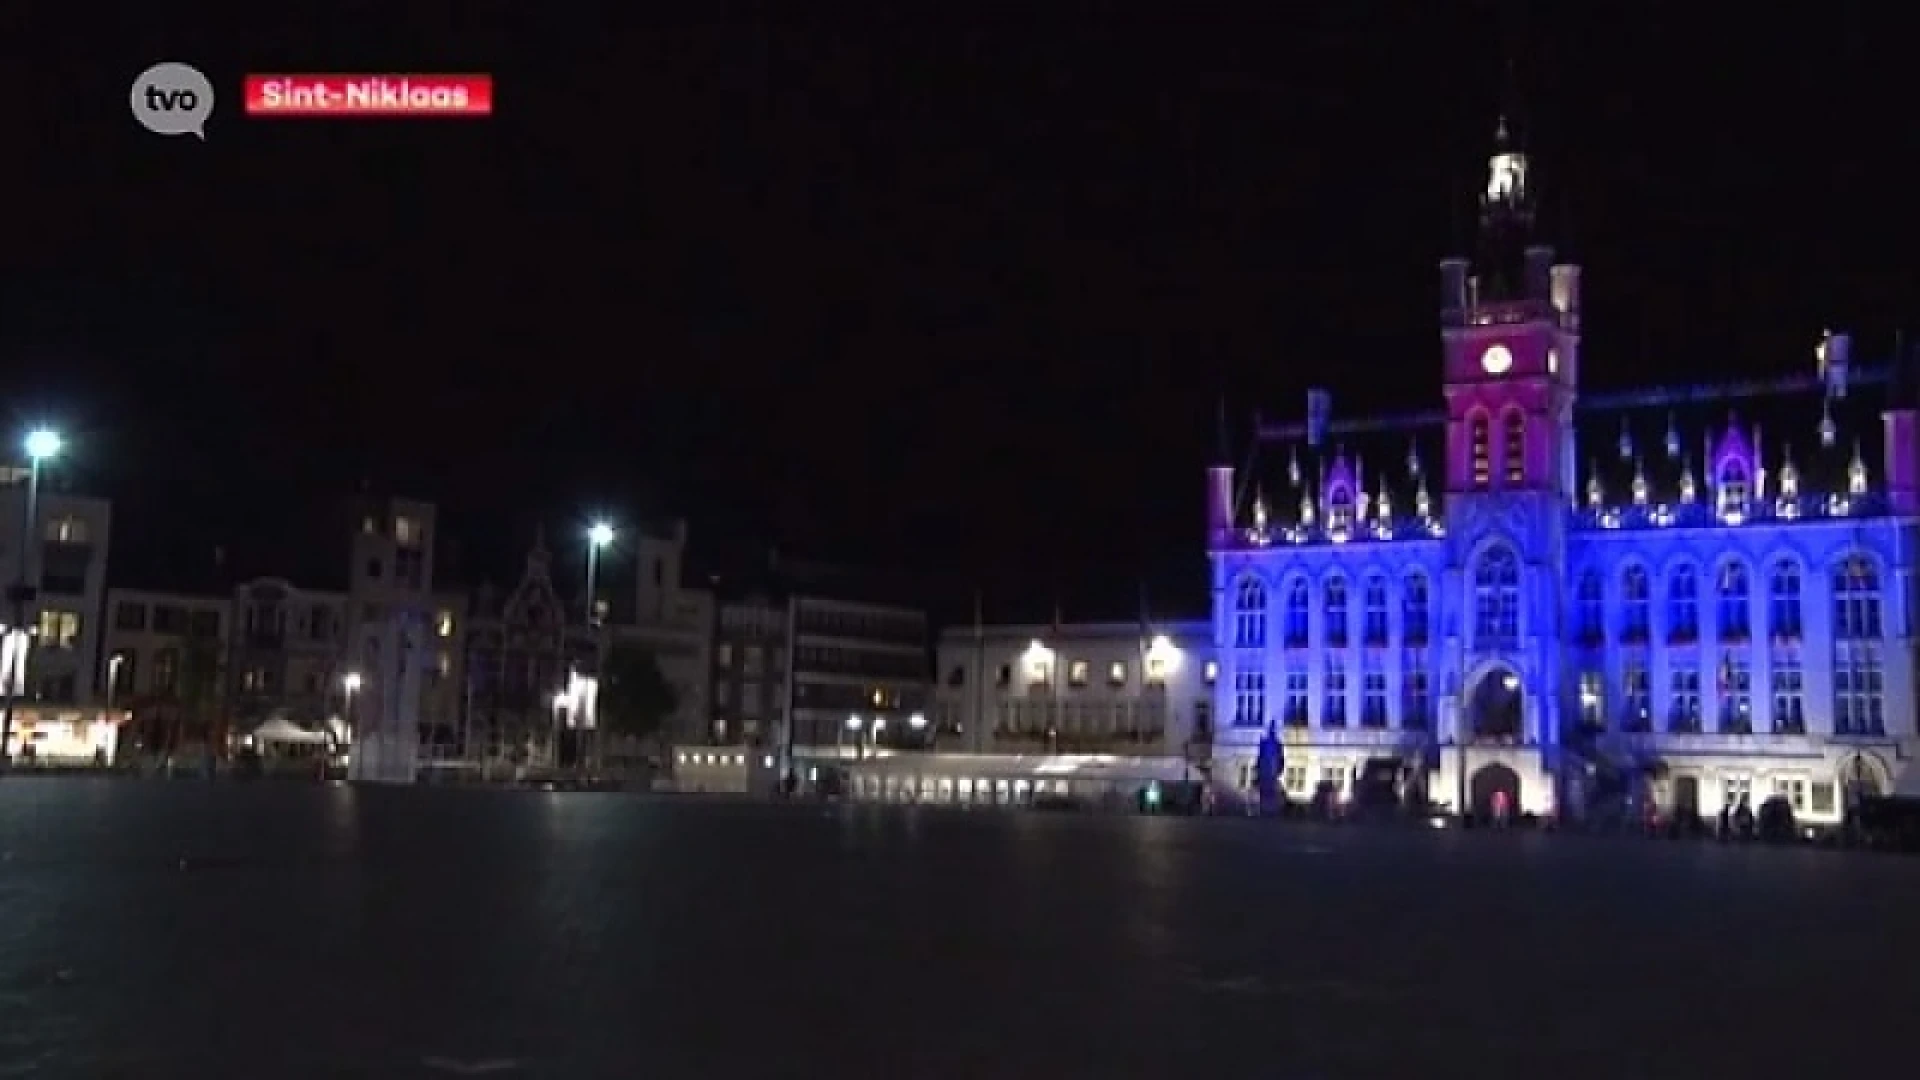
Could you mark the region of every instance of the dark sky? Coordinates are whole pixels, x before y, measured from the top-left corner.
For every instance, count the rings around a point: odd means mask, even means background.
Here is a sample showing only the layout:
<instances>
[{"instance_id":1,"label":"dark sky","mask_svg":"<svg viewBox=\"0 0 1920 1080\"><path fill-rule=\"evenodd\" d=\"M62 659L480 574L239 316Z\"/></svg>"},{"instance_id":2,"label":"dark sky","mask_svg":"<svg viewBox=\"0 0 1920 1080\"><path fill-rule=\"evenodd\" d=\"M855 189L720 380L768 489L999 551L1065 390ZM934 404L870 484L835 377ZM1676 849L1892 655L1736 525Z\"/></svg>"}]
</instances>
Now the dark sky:
<instances>
[{"instance_id":1,"label":"dark sky","mask_svg":"<svg viewBox=\"0 0 1920 1080\"><path fill-rule=\"evenodd\" d=\"M219 542L246 565L317 574L345 560L312 512L364 484L439 500L472 577L510 567L535 521L684 513L711 553L781 544L820 557L924 571L945 600L984 584L995 616L1125 615L1144 577L1158 606L1202 610L1201 485L1222 394L1241 428L1255 407L1293 416L1310 384L1333 387L1338 411L1434 404L1437 395L1436 260L1464 242L1510 60L1552 238L1588 268L1588 386L1802 368L1823 325L1853 327L1868 355L1919 312L1920 155L1899 28L1813 18L1846 6L1702 7L1680 23L1667 4L1556 5L1554 20L1504 21L1494 7L1427 3L1221 6L1171 26L1071 4L1044 18L993 5L971 23L917 24L897 14L786 24L740 11L699 24L510 15L491 2L395 23L396 4L332 5L357 16L261 23L260 4L221 19L69 21L85 4L0 16L8 107L0 259L0 378L14 422L57 419L77 442L67 479L117 498L116 579L157 584ZM241 75L271 70L492 70L499 110L491 121L258 121L237 115ZM161 58L200 65L225 96L204 143L145 134L126 110L131 77Z\"/></svg>"}]
</instances>

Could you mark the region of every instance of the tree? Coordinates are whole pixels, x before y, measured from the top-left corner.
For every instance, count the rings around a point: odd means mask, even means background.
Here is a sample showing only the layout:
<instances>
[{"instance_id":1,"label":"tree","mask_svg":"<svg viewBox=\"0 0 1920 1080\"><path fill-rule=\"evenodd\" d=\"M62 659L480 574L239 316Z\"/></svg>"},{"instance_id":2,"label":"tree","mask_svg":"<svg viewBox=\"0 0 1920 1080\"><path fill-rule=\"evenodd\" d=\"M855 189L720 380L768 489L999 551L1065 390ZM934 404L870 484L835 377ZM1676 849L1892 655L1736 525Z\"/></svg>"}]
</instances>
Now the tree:
<instances>
[{"instance_id":1,"label":"tree","mask_svg":"<svg viewBox=\"0 0 1920 1080\"><path fill-rule=\"evenodd\" d=\"M598 689L597 708L601 725L612 734L643 739L658 733L678 705L678 695L662 673L655 654L645 647L631 644L615 644L609 652L603 665Z\"/></svg>"},{"instance_id":2,"label":"tree","mask_svg":"<svg viewBox=\"0 0 1920 1080\"><path fill-rule=\"evenodd\" d=\"M168 750L174 750L181 744L183 731L190 731L205 743L212 752L221 752L225 732L214 714L222 698L223 665L219 640L208 635L195 635L186 639L180 652L174 683L166 701L174 716L174 731Z\"/></svg>"}]
</instances>

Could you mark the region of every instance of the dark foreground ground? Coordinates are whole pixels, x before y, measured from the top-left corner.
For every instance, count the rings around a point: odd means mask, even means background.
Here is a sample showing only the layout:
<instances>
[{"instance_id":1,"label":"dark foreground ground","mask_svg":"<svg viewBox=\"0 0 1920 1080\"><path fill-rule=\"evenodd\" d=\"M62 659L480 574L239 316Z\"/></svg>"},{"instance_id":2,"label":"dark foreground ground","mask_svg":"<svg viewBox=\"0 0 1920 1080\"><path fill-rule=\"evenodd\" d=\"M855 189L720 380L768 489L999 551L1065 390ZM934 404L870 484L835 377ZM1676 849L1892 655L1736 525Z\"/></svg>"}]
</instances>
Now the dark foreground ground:
<instances>
[{"instance_id":1,"label":"dark foreground ground","mask_svg":"<svg viewBox=\"0 0 1920 1080\"><path fill-rule=\"evenodd\" d=\"M1912 1069L1920 1039L1920 859L1512 834L1327 829L1271 823L871 808L797 809L600 795L9 778L0 795L0 1076L153 1077L1042 1077L1643 1077L1895 1075Z\"/></svg>"}]
</instances>

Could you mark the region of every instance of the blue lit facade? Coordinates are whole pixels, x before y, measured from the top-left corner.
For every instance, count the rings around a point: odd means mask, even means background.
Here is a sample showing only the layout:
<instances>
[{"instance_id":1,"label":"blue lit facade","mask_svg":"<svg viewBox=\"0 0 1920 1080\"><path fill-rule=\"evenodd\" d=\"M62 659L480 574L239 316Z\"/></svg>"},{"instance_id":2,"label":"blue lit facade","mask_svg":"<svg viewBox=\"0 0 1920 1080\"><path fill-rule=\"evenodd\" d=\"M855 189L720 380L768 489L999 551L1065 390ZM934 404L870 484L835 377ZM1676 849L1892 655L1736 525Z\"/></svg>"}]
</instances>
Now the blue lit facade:
<instances>
[{"instance_id":1,"label":"blue lit facade","mask_svg":"<svg viewBox=\"0 0 1920 1080\"><path fill-rule=\"evenodd\" d=\"M1916 564L1920 551L1913 359L1901 354L1883 368L1854 367L1845 336L1828 336L1810 377L1582 399L1580 271L1534 241L1527 160L1502 129L1481 208L1480 251L1441 263L1442 410L1419 417L1335 421L1327 394L1311 394L1305 424L1262 429L1257 467L1213 466L1208 491L1215 650L1215 782L1250 787L1258 744L1272 730L1285 748L1281 785L1297 799L1326 784L1347 793L1362 765L1390 758L1435 803L1483 810L1503 791L1520 810L1577 814L1605 804L1702 812L1782 794L1808 822L1837 822L1852 796L1891 786L1915 748Z\"/></svg>"}]
</instances>

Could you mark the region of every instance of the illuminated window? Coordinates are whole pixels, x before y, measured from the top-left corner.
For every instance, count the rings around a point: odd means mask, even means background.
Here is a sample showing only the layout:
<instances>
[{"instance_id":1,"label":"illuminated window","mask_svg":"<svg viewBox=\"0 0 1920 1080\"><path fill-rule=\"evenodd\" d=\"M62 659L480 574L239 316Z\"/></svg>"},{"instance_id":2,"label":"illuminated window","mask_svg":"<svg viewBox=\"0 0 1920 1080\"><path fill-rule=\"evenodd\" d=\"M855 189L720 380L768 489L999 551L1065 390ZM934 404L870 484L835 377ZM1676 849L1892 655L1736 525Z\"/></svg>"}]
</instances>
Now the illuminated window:
<instances>
[{"instance_id":1,"label":"illuminated window","mask_svg":"<svg viewBox=\"0 0 1920 1080\"><path fill-rule=\"evenodd\" d=\"M1503 456L1505 464L1505 479L1508 484L1521 484L1525 478L1525 432L1526 422L1523 414L1516 410L1505 414Z\"/></svg>"},{"instance_id":2,"label":"illuminated window","mask_svg":"<svg viewBox=\"0 0 1920 1080\"><path fill-rule=\"evenodd\" d=\"M404 547L416 547L420 546L423 534L421 526L417 520L407 516L396 516L394 520L394 537L397 544Z\"/></svg>"},{"instance_id":3,"label":"illuminated window","mask_svg":"<svg viewBox=\"0 0 1920 1080\"><path fill-rule=\"evenodd\" d=\"M1751 481L1746 465L1738 459L1730 457L1722 463L1716 482L1718 503L1721 514L1739 510L1746 506L1751 490Z\"/></svg>"},{"instance_id":4,"label":"illuminated window","mask_svg":"<svg viewBox=\"0 0 1920 1080\"><path fill-rule=\"evenodd\" d=\"M1387 644L1388 636L1388 619L1387 582L1383 576L1372 575L1367 578L1364 588L1363 641L1367 644L1375 646Z\"/></svg>"},{"instance_id":5,"label":"illuminated window","mask_svg":"<svg viewBox=\"0 0 1920 1080\"><path fill-rule=\"evenodd\" d=\"M442 610L437 614L436 627L437 634L441 639L451 638L455 631L455 621L452 611Z\"/></svg>"},{"instance_id":6,"label":"illuminated window","mask_svg":"<svg viewBox=\"0 0 1920 1080\"><path fill-rule=\"evenodd\" d=\"M1732 560L1721 568L1718 581L1718 631L1721 639L1747 639L1750 635L1750 585L1748 569L1744 563Z\"/></svg>"},{"instance_id":7,"label":"illuminated window","mask_svg":"<svg viewBox=\"0 0 1920 1080\"><path fill-rule=\"evenodd\" d=\"M1090 666L1086 660L1075 660L1070 662L1068 676L1069 685L1076 687L1084 687L1089 683Z\"/></svg>"},{"instance_id":8,"label":"illuminated window","mask_svg":"<svg viewBox=\"0 0 1920 1080\"><path fill-rule=\"evenodd\" d=\"M1518 561L1511 549L1502 545L1490 548L1480 559L1475 571L1475 631L1476 647L1510 647L1518 643L1519 579Z\"/></svg>"},{"instance_id":9,"label":"illuminated window","mask_svg":"<svg viewBox=\"0 0 1920 1080\"><path fill-rule=\"evenodd\" d=\"M1342 483L1329 486L1326 497L1327 509L1327 525L1330 531L1337 533L1350 531L1355 519L1355 499L1352 488Z\"/></svg>"},{"instance_id":10,"label":"illuminated window","mask_svg":"<svg viewBox=\"0 0 1920 1080\"><path fill-rule=\"evenodd\" d=\"M1217 680L1219 670L1217 661L1208 660L1204 666L1203 673L1204 682L1208 685L1213 685Z\"/></svg>"},{"instance_id":11,"label":"illuminated window","mask_svg":"<svg viewBox=\"0 0 1920 1080\"><path fill-rule=\"evenodd\" d=\"M1424 574L1416 571L1408 575L1404 583L1402 640L1411 645L1424 645L1429 637L1430 610L1428 581Z\"/></svg>"},{"instance_id":12,"label":"illuminated window","mask_svg":"<svg viewBox=\"0 0 1920 1080\"><path fill-rule=\"evenodd\" d=\"M1490 483L1490 444L1489 424L1485 415L1477 415L1470 421L1470 437L1472 461L1472 476L1474 486L1484 488Z\"/></svg>"},{"instance_id":13,"label":"illuminated window","mask_svg":"<svg viewBox=\"0 0 1920 1080\"><path fill-rule=\"evenodd\" d=\"M1669 730L1678 733L1696 733L1701 729L1700 672L1693 661L1675 656L1670 659Z\"/></svg>"},{"instance_id":14,"label":"illuminated window","mask_svg":"<svg viewBox=\"0 0 1920 1080\"><path fill-rule=\"evenodd\" d=\"M1285 674L1285 692L1283 706L1282 725L1294 728L1305 728L1308 723L1309 674L1302 660L1289 660L1289 668Z\"/></svg>"},{"instance_id":15,"label":"illuminated window","mask_svg":"<svg viewBox=\"0 0 1920 1080\"><path fill-rule=\"evenodd\" d=\"M1775 563L1770 576L1769 633L1774 638L1799 639L1802 627L1802 606L1801 602L1802 580L1798 565L1790 559L1781 559Z\"/></svg>"},{"instance_id":16,"label":"illuminated window","mask_svg":"<svg viewBox=\"0 0 1920 1080\"><path fill-rule=\"evenodd\" d=\"M1257 670L1240 670L1235 672L1235 703L1234 726L1241 728L1257 728L1264 725L1266 706L1266 689L1264 672Z\"/></svg>"},{"instance_id":17,"label":"illuminated window","mask_svg":"<svg viewBox=\"0 0 1920 1080\"><path fill-rule=\"evenodd\" d=\"M1604 681L1602 674L1596 671L1584 671L1578 677L1578 699L1581 726L1589 731L1600 731L1606 728Z\"/></svg>"},{"instance_id":18,"label":"illuminated window","mask_svg":"<svg viewBox=\"0 0 1920 1080\"><path fill-rule=\"evenodd\" d=\"M1720 702L1719 727L1722 734L1752 734L1751 699L1752 683L1751 660L1745 648L1726 650L1718 670L1717 679Z\"/></svg>"},{"instance_id":19,"label":"illuminated window","mask_svg":"<svg viewBox=\"0 0 1920 1080\"><path fill-rule=\"evenodd\" d=\"M1339 728L1346 727L1348 686L1344 652L1328 652L1325 656L1323 676L1324 699L1321 721L1323 727Z\"/></svg>"},{"instance_id":20,"label":"illuminated window","mask_svg":"<svg viewBox=\"0 0 1920 1080\"><path fill-rule=\"evenodd\" d=\"M1647 569L1635 564L1624 571L1622 579L1622 638L1628 641L1644 641L1650 633L1650 583Z\"/></svg>"},{"instance_id":21,"label":"illuminated window","mask_svg":"<svg viewBox=\"0 0 1920 1080\"><path fill-rule=\"evenodd\" d=\"M38 615L38 645L42 648L68 649L78 646L80 638L80 615L75 612L44 608Z\"/></svg>"},{"instance_id":22,"label":"illuminated window","mask_svg":"<svg viewBox=\"0 0 1920 1080\"><path fill-rule=\"evenodd\" d=\"M1629 732L1646 732L1650 730L1652 709L1650 676L1645 655L1640 650L1632 650L1621 658L1622 728Z\"/></svg>"},{"instance_id":23,"label":"illuminated window","mask_svg":"<svg viewBox=\"0 0 1920 1080\"><path fill-rule=\"evenodd\" d=\"M1881 637L1881 610L1877 571L1871 562L1864 557L1852 556L1845 560L1833 575L1834 613L1834 636L1841 639L1858 640L1873 640Z\"/></svg>"},{"instance_id":24,"label":"illuminated window","mask_svg":"<svg viewBox=\"0 0 1920 1080\"><path fill-rule=\"evenodd\" d=\"M1369 651L1363 672L1362 687L1362 704L1360 722L1363 727L1379 729L1387 726L1387 677L1384 668L1380 666L1379 653Z\"/></svg>"},{"instance_id":25,"label":"illuminated window","mask_svg":"<svg viewBox=\"0 0 1920 1080\"><path fill-rule=\"evenodd\" d=\"M1108 671L1108 682L1112 685L1117 686L1124 685L1127 680L1127 665L1123 662L1111 662Z\"/></svg>"},{"instance_id":26,"label":"illuminated window","mask_svg":"<svg viewBox=\"0 0 1920 1080\"><path fill-rule=\"evenodd\" d=\"M1432 711L1431 687L1427 650L1423 648L1410 648L1405 650L1402 675L1403 704L1401 722L1403 729L1414 731L1426 730L1430 726Z\"/></svg>"},{"instance_id":27,"label":"illuminated window","mask_svg":"<svg viewBox=\"0 0 1920 1080\"><path fill-rule=\"evenodd\" d=\"M1697 641L1699 634L1699 585L1697 571L1690 565L1680 565L1671 572L1668 582L1668 637L1674 641Z\"/></svg>"},{"instance_id":28,"label":"illuminated window","mask_svg":"<svg viewBox=\"0 0 1920 1080\"><path fill-rule=\"evenodd\" d=\"M1289 587L1285 613L1285 645L1289 648L1305 648L1309 643L1311 597L1308 583L1302 578L1295 578Z\"/></svg>"},{"instance_id":29,"label":"illuminated window","mask_svg":"<svg viewBox=\"0 0 1920 1080\"><path fill-rule=\"evenodd\" d=\"M1326 582L1324 594L1324 641L1326 645L1337 648L1347 646L1349 636L1349 614L1348 593L1345 579L1336 575Z\"/></svg>"},{"instance_id":30,"label":"illuminated window","mask_svg":"<svg viewBox=\"0 0 1920 1080\"><path fill-rule=\"evenodd\" d=\"M1260 648L1265 646L1267 629L1267 594L1264 585L1255 577L1249 576L1240 580L1235 597L1235 645L1241 648Z\"/></svg>"},{"instance_id":31,"label":"illuminated window","mask_svg":"<svg viewBox=\"0 0 1920 1080\"><path fill-rule=\"evenodd\" d=\"M45 533L45 540L50 543L60 544L83 545L89 543L90 535L87 522L80 518L69 515L63 515L52 519L47 522Z\"/></svg>"},{"instance_id":32,"label":"illuminated window","mask_svg":"<svg viewBox=\"0 0 1920 1080\"><path fill-rule=\"evenodd\" d=\"M1833 666L1834 712L1834 734L1877 736L1884 734L1884 673L1881 653L1882 619L1881 601L1877 571L1868 559L1857 555L1847 558L1834 572L1832 585L1834 600L1833 636L1835 652Z\"/></svg>"}]
</instances>

